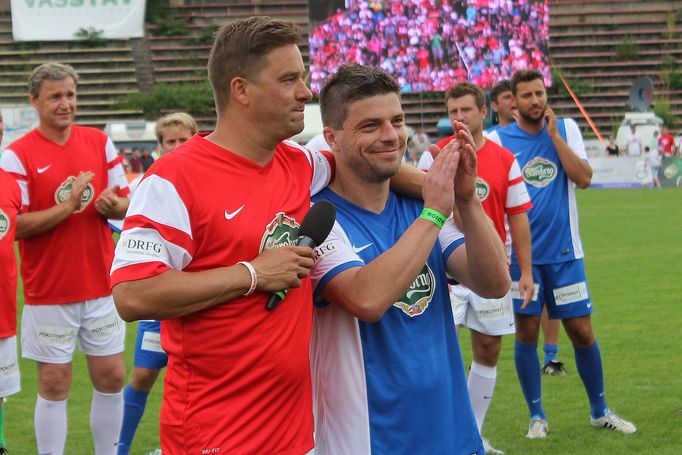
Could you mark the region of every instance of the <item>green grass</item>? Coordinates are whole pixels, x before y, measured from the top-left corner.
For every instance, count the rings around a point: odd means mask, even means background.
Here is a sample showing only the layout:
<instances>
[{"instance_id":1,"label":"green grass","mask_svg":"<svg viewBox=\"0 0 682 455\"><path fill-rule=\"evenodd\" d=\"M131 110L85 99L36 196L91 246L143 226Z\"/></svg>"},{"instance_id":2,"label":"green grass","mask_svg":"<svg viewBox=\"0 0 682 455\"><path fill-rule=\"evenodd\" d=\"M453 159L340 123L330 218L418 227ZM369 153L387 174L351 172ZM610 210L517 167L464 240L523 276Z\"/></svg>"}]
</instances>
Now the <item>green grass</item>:
<instances>
[{"instance_id":1,"label":"green grass","mask_svg":"<svg viewBox=\"0 0 682 455\"><path fill-rule=\"evenodd\" d=\"M682 260L682 190L666 189L662 191L642 190L580 190L578 197L588 279L594 303L593 326L601 347L604 365L607 403L619 413L636 424L640 432L629 436L593 429L589 424L589 407L585 393L575 369L571 345L562 330L560 356L569 369L568 377L543 377L543 398L550 425L550 437L543 441L529 441L524 438L527 427L528 415L513 365L513 337L505 337L498 369L498 383L484 431L494 445L510 455L521 454L677 454L682 453L682 376L678 371L682 365L682 320L680 302L682 281L679 277ZM21 360L22 392L9 400L6 417L6 438L12 454L36 453L33 429L33 409L36 395L35 366L31 361ZM74 378L69 401L69 430L66 454L93 454L89 428L89 412L91 389L82 354L77 354L74 361ZM141 454L158 446L158 415L161 387L160 381L153 391L131 453ZM126 364L130 369L136 325L128 326ZM463 330L461 338L466 365L470 363L469 335Z\"/></svg>"},{"instance_id":2,"label":"green grass","mask_svg":"<svg viewBox=\"0 0 682 455\"><path fill-rule=\"evenodd\" d=\"M682 290L679 267L682 262L682 192L674 188L661 191L643 190L586 190L578 193L581 229L589 287L594 303L592 319L594 331L600 345L603 358L607 404L638 427L638 433L630 436L594 429L589 424L589 403L576 371L571 344L562 329L559 354L570 372L567 377L542 377L543 401L550 427L550 437L544 441L524 439L529 416L514 369L512 337L505 337L499 363L497 388L483 432L494 446L510 454L650 454L682 454L682 378L678 371L682 364L680 297ZM466 365L471 362L469 335L464 329L460 337Z\"/></svg>"}]
</instances>

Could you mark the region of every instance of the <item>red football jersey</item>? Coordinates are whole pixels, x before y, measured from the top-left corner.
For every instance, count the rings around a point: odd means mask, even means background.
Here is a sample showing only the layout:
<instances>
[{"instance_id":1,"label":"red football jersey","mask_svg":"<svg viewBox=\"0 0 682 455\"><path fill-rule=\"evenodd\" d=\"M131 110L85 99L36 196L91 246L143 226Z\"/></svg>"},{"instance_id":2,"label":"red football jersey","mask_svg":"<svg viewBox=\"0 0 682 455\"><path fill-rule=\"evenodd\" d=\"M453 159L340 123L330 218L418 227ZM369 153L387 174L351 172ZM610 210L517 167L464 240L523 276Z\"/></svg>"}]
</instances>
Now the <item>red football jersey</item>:
<instances>
[{"instance_id":1,"label":"red football jersey","mask_svg":"<svg viewBox=\"0 0 682 455\"><path fill-rule=\"evenodd\" d=\"M503 243L507 240L505 221L505 215L509 215L524 212L533 207L521 174L519 166L513 154L505 148L491 141L486 139L484 145L477 152L477 173L476 192L481 201L484 210L493 223ZM440 148L445 147L455 136L451 136L440 141L436 145Z\"/></svg>"},{"instance_id":2,"label":"red football jersey","mask_svg":"<svg viewBox=\"0 0 682 455\"><path fill-rule=\"evenodd\" d=\"M0 169L0 277L0 315L0 338L6 338L16 335L17 310L16 303L17 267L14 246L14 240L16 225L16 217L21 207L21 197L20 188L12 177Z\"/></svg>"},{"instance_id":3,"label":"red football jersey","mask_svg":"<svg viewBox=\"0 0 682 455\"><path fill-rule=\"evenodd\" d=\"M672 134L668 133L668 134L663 135L659 138L658 142L658 146L662 149L664 156L669 157L673 155L674 143L674 138Z\"/></svg>"},{"instance_id":4,"label":"red football jersey","mask_svg":"<svg viewBox=\"0 0 682 455\"><path fill-rule=\"evenodd\" d=\"M82 301L110 295L109 271L113 257L113 239L106 220L95 210L94 201L105 188L117 185L121 186L120 196L128 195L127 181L113 145L106 135L97 129L72 125L69 140L62 146L46 138L35 129L9 145L0 159L0 166L15 178L22 190L22 213L45 210L65 200L70 193L72 180L82 171L90 171L95 174L83 194L81 208L50 231L20 241L21 267L26 304L62 304Z\"/></svg>"},{"instance_id":5,"label":"red football jersey","mask_svg":"<svg viewBox=\"0 0 682 455\"><path fill-rule=\"evenodd\" d=\"M301 288L291 290L274 312L264 309L269 293L257 292L188 316L162 322L162 345L169 358L161 417L161 442L163 453L260 453L301 454L313 449L313 425L309 355L312 318L312 294L310 280L305 279ZM233 265L240 261L250 261L264 249L295 243L299 225L310 206L310 194L326 186L333 172L327 158L288 142L279 145L272 160L262 167L196 135L150 168L134 194L116 251L112 273L112 284L159 275L169 270L195 272Z\"/></svg>"}]
</instances>

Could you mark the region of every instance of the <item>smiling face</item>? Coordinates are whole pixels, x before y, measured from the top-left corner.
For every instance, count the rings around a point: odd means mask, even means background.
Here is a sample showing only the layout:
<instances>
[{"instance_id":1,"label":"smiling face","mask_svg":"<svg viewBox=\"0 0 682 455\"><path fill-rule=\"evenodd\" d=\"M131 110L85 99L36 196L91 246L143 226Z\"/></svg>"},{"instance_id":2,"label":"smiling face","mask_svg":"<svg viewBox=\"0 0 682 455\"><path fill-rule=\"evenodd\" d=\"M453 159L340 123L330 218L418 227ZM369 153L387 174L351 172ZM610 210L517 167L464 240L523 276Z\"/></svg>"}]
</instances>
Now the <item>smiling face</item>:
<instances>
[{"instance_id":1,"label":"smiling face","mask_svg":"<svg viewBox=\"0 0 682 455\"><path fill-rule=\"evenodd\" d=\"M265 55L260 71L251 79L245 78L249 106L253 121L263 123L265 133L281 141L301 132L304 126L304 104L312 98L312 94L306 86L304 79L305 70L300 52L296 45L292 44L276 48Z\"/></svg>"},{"instance_id":2,"label":"smiling face","mask_svg":"<svg viewBox=\"0 0 682 455\"><path fill-rule=\"evenodd\" d=\"M547 103L547 93L542 79L536 79L526 82L519 82L517 86L516 95L515 99L519 114L526 122L533 124L537 124L542 121Z\"/></svg>"},{"instance_id":3,"label":"smiling face","mask_svg":"<svg viewBox=\"0 0 682 455\"><path fill-rule=\"evenodd\" d=\"M41 85L39 92L36 96L30 96L31 103L36 110L38 114L41 126L57 131L62 131L67 129L73 124L76 113L76 84L72 78L68 77L61 80L44 80Z\"/></svg>"},{"instance_id":4,"label":"smiling face","mask_svg":"<svg viewBox=\"0 0 682 455\"><path fill-rule=\"evenodd\" d=\"M407 136L403 112L398 94L394 93L390 93L366 98L347 104L347 115L342 125L341 129L325 128L328 132L327 138L336 154L338 166L343 166L366 182L382 182L393 176L399 168L406 148Z\"/></svg>"}]
</instances>

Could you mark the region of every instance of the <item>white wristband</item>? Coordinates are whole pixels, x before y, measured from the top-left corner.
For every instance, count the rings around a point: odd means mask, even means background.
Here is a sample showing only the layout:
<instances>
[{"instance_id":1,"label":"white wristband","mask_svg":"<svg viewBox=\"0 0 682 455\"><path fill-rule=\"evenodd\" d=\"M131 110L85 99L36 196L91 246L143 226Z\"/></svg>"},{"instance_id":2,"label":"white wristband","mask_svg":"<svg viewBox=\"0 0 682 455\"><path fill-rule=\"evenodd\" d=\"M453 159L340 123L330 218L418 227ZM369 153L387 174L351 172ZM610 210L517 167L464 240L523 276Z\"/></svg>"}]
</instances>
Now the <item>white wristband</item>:
<instances>
[{"instance_id":1,"label":"white wristband","mask_svg":"<svg viewBox=\"0 0 682 455\"><path fill-rule=\"evenodd\" d=\"M249 272L251 280L251 284L248 290L245 294L242 295L247 296L248 296L252 294L255 290L257 285L257 275L255 270L253 266L248 262L244 261L241 261L237 263L240 264L246 267Z\"/></svg>"}]
</instances>

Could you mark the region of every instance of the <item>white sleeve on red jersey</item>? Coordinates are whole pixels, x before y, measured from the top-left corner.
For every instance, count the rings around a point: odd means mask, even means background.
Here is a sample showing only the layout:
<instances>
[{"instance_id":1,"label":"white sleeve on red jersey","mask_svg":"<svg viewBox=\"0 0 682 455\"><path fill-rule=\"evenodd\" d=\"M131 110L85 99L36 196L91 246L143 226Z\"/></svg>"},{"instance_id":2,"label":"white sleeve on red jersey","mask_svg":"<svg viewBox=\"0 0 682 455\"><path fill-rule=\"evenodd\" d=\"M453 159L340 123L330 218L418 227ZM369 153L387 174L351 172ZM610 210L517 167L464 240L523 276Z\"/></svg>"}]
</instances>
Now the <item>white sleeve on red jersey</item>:
<instances>
[{"instance_id":1,"label":"white sleeve on red jersey","mask_svg":"<svg viewBox=\"0 0 682 455\"><path fill-rule=\"evenodd\" d=\"M116 185L120 186L119 196L125 196L129 194L128 183L123 166L122 165L116 149L111 140L107 138L105 149L107 165L107 173L108 181L107 186L112 187Z\"/></svg>"},{"instance_id":2,"label":"white sleeve on red jersey","mask_svg":"<svg viewBox=\"0 0 682 455\"><path fill-rule=\"evenodd\" d=\"M151 175L142 181L137 189L129 207L121 236L117 245L111 272L113 285L120 282L147 278L171 270L181 271L192 261L193 245L190 219L186 205L171 182L156 175Z\"/></svg>"},{"instance_id":3,"label":"white sleeve on red jersey","mask_svg":"<svg viewBox=\"0 0 682 455\"><path fill-rule=\"evenodd\" d=\"M578 157L583 160L588 160L584 145L583 138L578 125L573 119L569 118L564 118L564 125L566 132L566 140L567 144Z\"/></svg>"},{"instance_id":4,"label":"white sleeve on red jersey","mask_svg":"<svg viewBox=\"0 0 682 455\"><path fill-rule=\"evenodd\" d=\"M496 131L491 131L487 136L486 138L501 146L502 146L502 144L501 140L497 131L495 130Z\"/></svg>"},{"instance_id":5,"label":"white sleeve on red jersey","mask_svg":"<svg viewBox=\"0 0 682 455\"><path fill-rule=\"evenodd\" d=\"M30 203L28 188L27 172L23 164L15 152L6 148L0 157L0 167L11 175L17 182L21 191L21 202L23 207L28 207Z\"/></svg>"},{"instance_id":6,"label":"white sleeve on red jersey","mask_svg":"<svg viewBox=\"0 0 682 455\"><path fill-rule=\"evenodd\" d=\"M508 186L507 197L505 205L505 214L514 214L523 212L532 208L532 203L521 174L520 167L516 159L514 159L509 169L508 180Z\"/></svg>"},{"instance_id":7,"label":"white sleeve on red jersey","mask_svg":"<svg viewBox=\"0 0 682 455\"><path fill-rule=\"evenodd\" d=\"M286 140L284 143L303 152L306 156L313 170L313 176L310 188L311 196L316 194L326 187L333 178L335 166L335 160L333 154L329 152L312 151L291 140Z\"/></svg>"}]
</instances>

